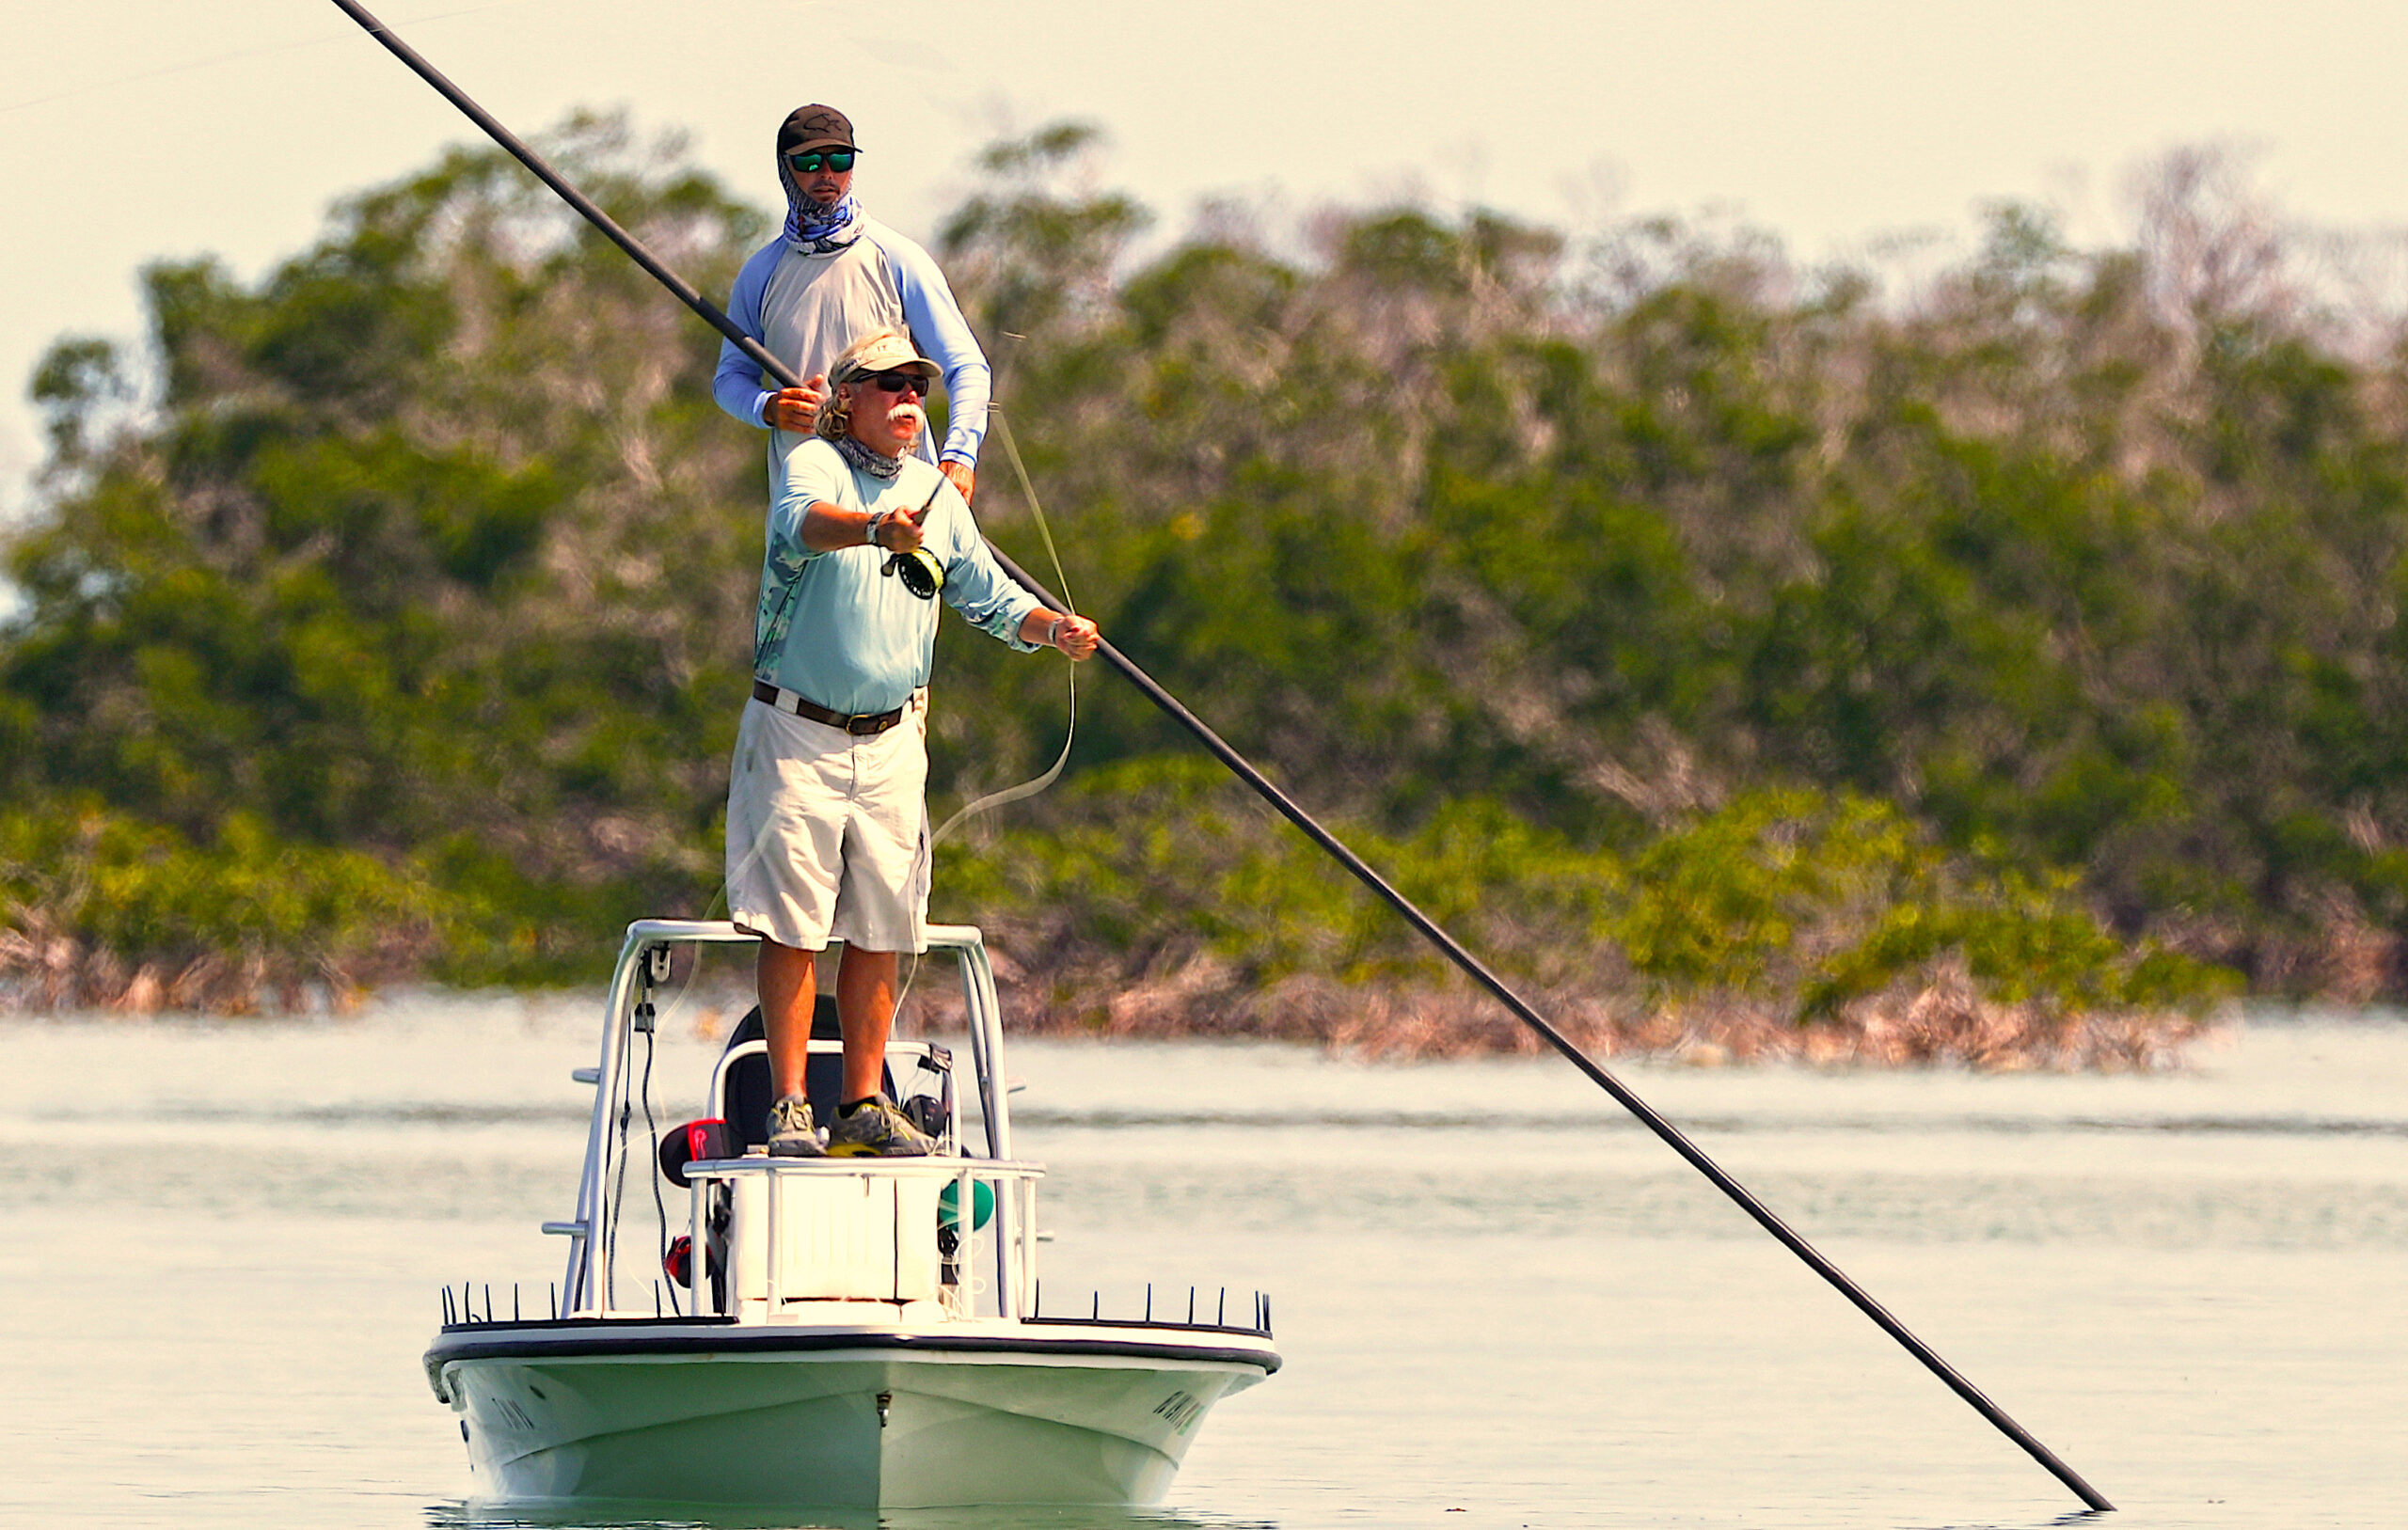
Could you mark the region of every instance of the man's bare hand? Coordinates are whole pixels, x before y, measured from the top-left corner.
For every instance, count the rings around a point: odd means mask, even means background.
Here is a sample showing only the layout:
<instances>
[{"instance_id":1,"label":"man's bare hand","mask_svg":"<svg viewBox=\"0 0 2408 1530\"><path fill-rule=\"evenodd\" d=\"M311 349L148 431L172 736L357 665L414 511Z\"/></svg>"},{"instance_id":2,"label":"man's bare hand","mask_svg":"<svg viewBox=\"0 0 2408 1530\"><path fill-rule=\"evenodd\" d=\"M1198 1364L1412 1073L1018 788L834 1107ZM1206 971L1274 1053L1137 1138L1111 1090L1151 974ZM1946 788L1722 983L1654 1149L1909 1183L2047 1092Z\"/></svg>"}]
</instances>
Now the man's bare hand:
<instances>
[{"instance_id":1,"label":"man's bare hand","mask_svg":"<svg viewBox=\"0 0 2408 1530\"><path fill-rule=\"evenodd\" d=\"M767 424L799 434L812 431L818 410L827 398L827 381L824 374L816 374L799 387L782 389L770 395L763 410Z\"/></svg>"},{"instance_id":2,"label":"man's bare hand","mask_svg":"<svg viewBox=\"0 0 2408 1530\"><path fill-rule=\"evenodd\" d=\"M975 475L974 468L969 465L948 460L940 465L941 470L948 481L952 482L966 503L971 501L974 490Z\"/></svg>"},{"instance_id":3,"label":"man's bare hand","mask_svg":"<svg viewBox=\"0 0 2408 1530\"><path fill-rule=\"evenodd\" d=\"M1100 632L1096 623L1084 616L1065 615L1059 619L1053 636L1054 645L1072 660L1083 660L1092 656L1098 650Z\"/></svg>"}]
</instances>

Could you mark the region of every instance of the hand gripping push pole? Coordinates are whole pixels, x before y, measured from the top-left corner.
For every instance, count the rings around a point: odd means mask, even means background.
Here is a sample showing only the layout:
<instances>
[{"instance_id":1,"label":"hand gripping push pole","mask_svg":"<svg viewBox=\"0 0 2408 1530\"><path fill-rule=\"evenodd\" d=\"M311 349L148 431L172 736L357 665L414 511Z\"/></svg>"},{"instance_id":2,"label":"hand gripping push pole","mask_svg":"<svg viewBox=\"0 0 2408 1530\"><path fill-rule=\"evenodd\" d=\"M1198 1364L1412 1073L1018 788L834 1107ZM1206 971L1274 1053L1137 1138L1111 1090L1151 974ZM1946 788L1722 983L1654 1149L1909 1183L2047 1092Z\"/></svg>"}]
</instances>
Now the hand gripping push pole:
<instances>
[{"instance_id":1,"label":"hand gripping push pole","mask_svg":"<svg viewBox=\"0 0 2408 1530\"><path fill-rule=\"evenodd\" d=\"M1133 661L1107 641L1099 643L1098 655L1193 735L1229 769L1393 908L1436 948L1697 1170L1750 1216L2095 1511L2111 1510L2111 1503L1687 1139L1686 1135L1570 1041L1488 968L1313 818ZM459 109L696 314L706 320L769 376L791 388L803 381L560 175L552 166L354 0L331 1ZM993 549L1001 567L1055 611L1069 608L1000 550Z\"/></svg>"}]
</instances>

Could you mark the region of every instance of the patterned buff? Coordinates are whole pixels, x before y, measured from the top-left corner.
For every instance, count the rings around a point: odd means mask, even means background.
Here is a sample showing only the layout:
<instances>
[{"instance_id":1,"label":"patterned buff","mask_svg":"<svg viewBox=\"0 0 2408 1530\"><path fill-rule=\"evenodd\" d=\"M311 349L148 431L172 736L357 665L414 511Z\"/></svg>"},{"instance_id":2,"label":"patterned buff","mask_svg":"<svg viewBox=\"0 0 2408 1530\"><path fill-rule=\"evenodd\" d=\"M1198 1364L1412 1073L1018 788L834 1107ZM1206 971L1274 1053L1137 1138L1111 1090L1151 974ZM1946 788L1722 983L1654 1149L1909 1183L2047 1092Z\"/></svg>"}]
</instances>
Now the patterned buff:
<instances>
[{"instance_id":1,"label":"patterned buff","mask_svg":"<svg viewBox=\"0 0 2408 1530\"><path fill-rule=\"evenodd\" d=\"M855 244L861 235L860 224L861 215L856 197L849 193L832 207L823 208L800 192L781 155L777 170L790 208L782 233L789 247L804 255L829 255L838 253Z\"/></svg>"},{"instance_id":2,"label":"patterned buff","mask_svg":"<svg viewBox=\"0 0 2408 1530\"><path fill-rule=\"evenodd\" d=\"M853 466L879 479L894 479L901 472L901 459L888 457L864 446L849 434L836 439L834 443L840 454Z\"/></svg>"}]
</instances>

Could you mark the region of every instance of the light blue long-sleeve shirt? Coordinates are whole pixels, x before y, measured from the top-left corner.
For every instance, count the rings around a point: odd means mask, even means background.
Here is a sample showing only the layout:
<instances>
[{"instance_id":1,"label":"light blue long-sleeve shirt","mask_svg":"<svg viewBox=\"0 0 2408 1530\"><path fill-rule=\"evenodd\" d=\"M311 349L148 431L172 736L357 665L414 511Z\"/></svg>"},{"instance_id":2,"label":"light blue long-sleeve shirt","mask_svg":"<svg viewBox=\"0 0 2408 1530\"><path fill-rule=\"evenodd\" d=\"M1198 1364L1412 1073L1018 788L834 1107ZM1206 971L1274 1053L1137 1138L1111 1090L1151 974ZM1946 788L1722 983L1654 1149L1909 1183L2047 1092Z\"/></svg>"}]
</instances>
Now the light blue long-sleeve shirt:
<instances>
[{"instance_id":1,"label":"light blue long-sleeve shirt","mask_svg":"<svg viewBox=\"0 0 2408 1530\"><path fill-rule=\"evenodd\" d=\"M883 574L890 553L866 544L815 554L800 540L803 516L817 500L863 514L929 507L922 523L924 544L946 571L941 597L979 628L1024 652L1037 646L1019 639L1020 625L1041 603L1003 571L987 546L967 504L933 465L907 456L896 478L881 480L850 465L833 444L814 438L797 449L788 460L784 490L770 508L756 630L755 675L846 715L880 713L902 705L930 676L938 603L912 595L899 577Z\"/></svg>"},{"instance_id":2,"label":"light blue long-sleeve shirt","mask_svg":"<svg viewBox=\"0 0 2408 1530\"><path fill-rule=\"evenodd\" d=\"M940 268L921 245L873 219L863 217L858 240L845 249L826 254L804 253L777 237L748 259L735 284L726 311L744 331L805 378L824 373L847 346L873 330L893 329L907 333L917 350L943 368L948 419L942 450L933 457L974 466L985 433L991 387L991 371ZM774 386L733 341L723 341L713 386L715 399L730 416L757 427L765 427L764 407ZM779 497L784 460L805 436L775 430L771 445L772 498ZM933 456L924 436L917 454Z\"/></svg>"}]
</instances>

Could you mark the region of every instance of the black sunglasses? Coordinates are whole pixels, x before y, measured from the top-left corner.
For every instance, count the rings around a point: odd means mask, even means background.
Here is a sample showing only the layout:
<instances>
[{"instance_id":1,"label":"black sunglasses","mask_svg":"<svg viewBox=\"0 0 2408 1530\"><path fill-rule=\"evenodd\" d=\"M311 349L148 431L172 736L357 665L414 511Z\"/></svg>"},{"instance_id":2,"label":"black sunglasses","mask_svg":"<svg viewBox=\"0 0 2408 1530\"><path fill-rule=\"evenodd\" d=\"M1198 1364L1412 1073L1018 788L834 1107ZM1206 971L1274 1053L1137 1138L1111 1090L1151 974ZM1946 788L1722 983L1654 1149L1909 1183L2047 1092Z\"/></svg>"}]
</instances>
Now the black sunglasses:
<instances>
[{"instance_id":1,"label":"black sunglasses","mask_svg":"<svg viewBox=\"0 0 2408 1530\"><path fill-rule=\"evenodd\" d=\"M832 173L843 174L852 170L857 151L848 150L829 151L813 150L786 155L787 164L797 172L808 174L817 172L823 166Z\"/></svg>"},{"instance_id":2,"label":"black sunglasses","mask_svg":"<svg viewBox=\"0 0 2408 1530\"><path fill-rule=\"evenodd\" d=\"M927 397L931 385L928 379L915 372L887 371L870 375L863 380L885 393L898 395L908 391L920 398Z\"/></svg>"}]
</instances>

